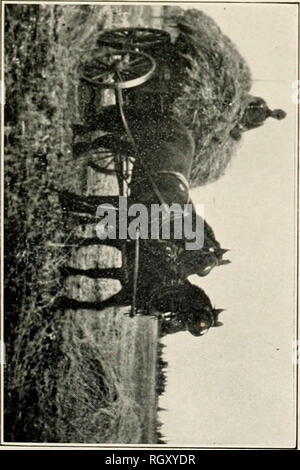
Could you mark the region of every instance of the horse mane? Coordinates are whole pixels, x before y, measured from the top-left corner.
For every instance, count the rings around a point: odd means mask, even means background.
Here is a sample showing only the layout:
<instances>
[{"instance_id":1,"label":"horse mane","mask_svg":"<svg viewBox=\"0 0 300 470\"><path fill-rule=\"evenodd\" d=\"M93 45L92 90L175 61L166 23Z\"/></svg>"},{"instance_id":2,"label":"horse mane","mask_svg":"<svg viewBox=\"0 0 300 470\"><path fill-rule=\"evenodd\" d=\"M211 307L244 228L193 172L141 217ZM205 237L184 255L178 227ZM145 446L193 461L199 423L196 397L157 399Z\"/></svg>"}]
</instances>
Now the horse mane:
<instances>
[{"instance_id":1,"label":"horse mane","mask_svg":"<svg viewBox=\"0 0 300 470\"><path fill-rule=\"evenodd\" d=\"M205 292L200 286L194 284L187 279L183 282L182 287L182 292L184 292L187 296L187 297L191 302L194 307L197 306L197 307L201 305L209 305L212 309L212 305L209 297Z\"/></svg>"}]
</instances>

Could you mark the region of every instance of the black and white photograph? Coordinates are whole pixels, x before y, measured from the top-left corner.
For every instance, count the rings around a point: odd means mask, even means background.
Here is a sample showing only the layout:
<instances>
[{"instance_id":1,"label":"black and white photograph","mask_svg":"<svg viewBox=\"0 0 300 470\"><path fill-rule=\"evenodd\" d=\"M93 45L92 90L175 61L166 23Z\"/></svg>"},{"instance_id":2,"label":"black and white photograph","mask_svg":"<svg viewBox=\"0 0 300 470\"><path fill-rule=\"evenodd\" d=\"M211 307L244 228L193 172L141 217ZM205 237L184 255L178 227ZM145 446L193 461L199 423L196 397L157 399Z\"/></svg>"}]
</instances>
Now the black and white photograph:
<instances>
[{"instance_id":1,"label":"black and white photograph","mask_svg":"<svg viewBox=\"0 0 300 470\"><path fill-rule=\"evenodd\" d=\"M297 448L297 380L299 343L297 333L298 278L298 117L300 95L298 34L299 8L298 3L234 2L26 2L2 1L2 52L0 92L2 153L1 166L1 446L62 446L108 448L290 449Z\"/></svg>"}]
</instances>

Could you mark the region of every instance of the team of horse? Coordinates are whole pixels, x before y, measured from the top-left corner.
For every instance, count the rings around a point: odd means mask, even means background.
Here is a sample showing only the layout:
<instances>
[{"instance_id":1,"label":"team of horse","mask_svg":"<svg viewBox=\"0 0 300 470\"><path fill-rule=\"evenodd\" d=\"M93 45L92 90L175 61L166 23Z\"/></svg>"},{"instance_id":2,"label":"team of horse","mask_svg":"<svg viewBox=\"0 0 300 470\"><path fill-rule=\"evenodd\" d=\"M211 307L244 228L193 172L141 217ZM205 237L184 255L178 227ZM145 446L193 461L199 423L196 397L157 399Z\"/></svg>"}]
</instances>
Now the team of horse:
<instances>
[{"instance_id":1,"label":"team of horse","mask_svg":"<svg viewBox=\"0 0 300 470\"><path fill-rule=\"evenodd\" d=\"M187 250L185 234L180 240L174 236L174 226L171 222L170 238L166 240L161 238L140 240L140 254L136 304L143 311L155 310L160 313L173 312L168 321L166 316L162 322L164 332L187 330L194 335L200 335L210 327L219 325L218 317L220 310L214 309L209 298L201 288L191 284L187 278L191 275L206 276L215 267L230 263L222 257L227 251L220 246L211 227L196 211L192 205L192 227L196 226L197 222L202 222L204 237L196 249ZM134 139L136 156L131 178L129 204L139 203L150 209L151 205L163 202L170 206L175 203L182 207L186 204L191 204L189 189L189 180L195 147L193 138L190 132L178 119L160 112L154 113L128 106L126 110L127 121ZM120 249L125 246L127 266L122 268L92 269L85 270L68 267L61 268L64 275L84 275L93 278L105 277L119 279L122 284L122 291L103 302L89 302L63 298L62 305L74 309L100 309L116 305L130 305L132 298L132 290L135 242L130 240L107 239L103 241L96 237L84 243L109 244ZM86 125L74 126L74 132L80 137L93 130L100 129L107 133L90 143L83 141L74 145L74 155L101 147L125 154L132 154L132 145L124 136L124 127L116 106L107 106ZM84 214L95 216L98 206L110 204L116 207L118 203L118 196L82 196L63 191L59 195L63 210L77 214L79 218ZM193 239L188 241L197 244L198 238ZM166 287L167 291L165 295L161 294Z\"/></svg>"}]
</instances>

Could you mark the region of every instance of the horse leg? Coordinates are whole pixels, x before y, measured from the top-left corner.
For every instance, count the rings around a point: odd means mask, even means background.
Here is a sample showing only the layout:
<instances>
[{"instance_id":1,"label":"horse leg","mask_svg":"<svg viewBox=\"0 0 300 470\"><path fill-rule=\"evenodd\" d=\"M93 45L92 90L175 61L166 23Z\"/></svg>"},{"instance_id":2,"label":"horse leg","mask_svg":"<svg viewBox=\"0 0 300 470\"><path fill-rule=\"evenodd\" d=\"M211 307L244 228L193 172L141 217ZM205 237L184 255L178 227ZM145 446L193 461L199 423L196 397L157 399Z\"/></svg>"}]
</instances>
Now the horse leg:
<instances>
[{"instance_id":1,"label":"horse leg","mask_svg":"<svg viewBox=\"0 0 300 470\"><path fill-rule=\"evenodd\" d=\"M130 147L127 142L121 140L117 134L107 134L95 139L91 142L80 142L73 145L73 152L74 156L78 156L82 153L87 152L93 150L97 150L100 148L107 149L115 153L119 153L126 154L130 153Z\"/></svg>"},{"instance_id":2,"label":"horse leg","mask_svg":"<svg viewBox=\"0 0 300 470\"><path fill-rule=\"evenodd\" d=\"M81 136L93 131L98 130L102 130L108 132L115 132L119 133L124 132L124 128L118 107L115 105L104 106L100 113L89 118L87 123L83 125L73 125L73 131L75 135Z\"/></svg>"},{"instance_id":3,"label":"horse leg","mask_svg":"<svg viewBox=\"0 0 300 470\"><path fill-rule=\"evenodd\" d=\"M102 205L106 205L110 204L117 208L119 201L119 196L88 196L78 195L74 193L68 191L62 190L64 191L58 191L59 196L59 200L61 204L63 210L66 211L81 213L86 213L95 216L97 211L98 206Z\"/></svg>"},{"instance_id":4,"label":"horse leg","mask_svg":"<svg viewBox=\"0 0 300 470\"><path fill-rule=\"evenodd\" d=\"M121 268L97 268L83 269L72 267L64 266L60 268L61 275L64 277L71 276L77 276L79 275L86 276L92 279L98 279L102 278L111 279L116 279L122 281L123 275Z\"/></svg>"},{"instance_id":5,"label":"horse leg","mask_svg":"<svg viewBox=\"0 0 300 470\"><path fill-rule=\"evenodd\" d=\"M94 114L92 118L84 125L74 125L73 130L74 134L81 136L93 131L98 130L102 130L106 132L122 134L124 133L124 125L121 117L119 108L115 105L104 106L100 113ZM134 105L124 107L124 112L130 128L134 129L136 126L140 127L143 121L147 115L149 110L147 109L142 111L138 109Z\"/></svg>"},{"instance_id":6,"label":"horse leg","mask_svg":"<svg viewBox=\"0 0 300 470\"><path fill-rule=\"evenodd\" d=\"M120 306L125 306L130 305L131 301L128 294L124 291L124 287L120 292L103 301L96 301L92 302L88 301L80 301L63 296L59 298L55 301L54 307L62 309L83 310L98 310L100 311L106 308Z\"/></svg>"},{"instance_id":7,"label":"horse leg","mask_svg":"<svg viewBox=\"0 0 300 470\"><path fill-rule=\"evenodd\" d=\"M97 237L91 237L87 238L81 237L78 237L74 238L73 243L79 247L85 247L90 246L101 245L110 246L118 249L121 250L123 245L125 242L125 240L113 239L108 239L110 238L104 239L104 240Z\"/></svg>"}]
</instances>

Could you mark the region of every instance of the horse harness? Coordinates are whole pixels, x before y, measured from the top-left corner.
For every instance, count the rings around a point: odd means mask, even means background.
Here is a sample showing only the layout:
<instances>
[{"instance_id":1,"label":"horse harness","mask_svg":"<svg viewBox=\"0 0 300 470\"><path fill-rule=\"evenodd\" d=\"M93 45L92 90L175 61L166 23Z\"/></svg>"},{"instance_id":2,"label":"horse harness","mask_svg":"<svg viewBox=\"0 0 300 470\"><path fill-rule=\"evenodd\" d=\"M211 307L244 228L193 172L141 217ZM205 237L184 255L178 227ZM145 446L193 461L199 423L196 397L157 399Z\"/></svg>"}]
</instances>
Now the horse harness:
<instances>
[{"instance_id":1,"label":"horse harness","mask_svg":"<svg viewBox=\"0 0 300 470\"><path fill-rule=\"evenodd\" d=\"M185 190L188 194L188 198L186 204L190 201L189 190L189 183L187 179L182 173L174 171L162 170L155 173L158 175L168 175L172 176L177 179L177 180L179 183L179 188L182 192L183 191Z\"/></svg>"}]
</instances>

